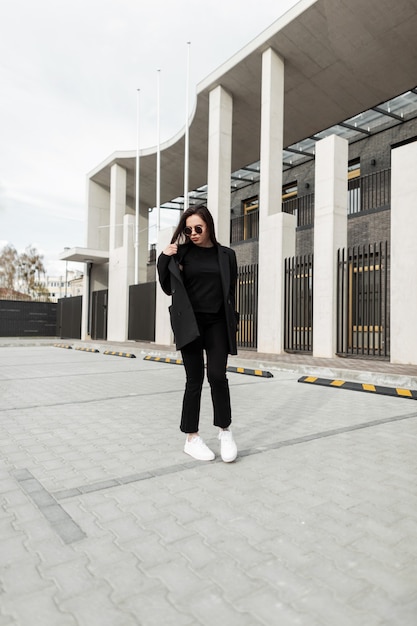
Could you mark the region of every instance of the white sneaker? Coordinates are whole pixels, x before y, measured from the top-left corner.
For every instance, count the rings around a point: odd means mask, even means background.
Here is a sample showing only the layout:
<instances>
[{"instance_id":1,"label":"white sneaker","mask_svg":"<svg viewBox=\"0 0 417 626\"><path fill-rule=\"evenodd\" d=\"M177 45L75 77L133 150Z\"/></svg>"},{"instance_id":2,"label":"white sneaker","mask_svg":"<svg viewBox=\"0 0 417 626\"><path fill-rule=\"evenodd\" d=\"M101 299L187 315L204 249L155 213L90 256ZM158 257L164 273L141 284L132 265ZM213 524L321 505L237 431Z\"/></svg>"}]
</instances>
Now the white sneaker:
<instances>
[{"instance_id":1,"label":"white sneaker","mask_svg":"<svg viewBox=\"0 0 417 626\"><path fill-rule=\"evenodd\" d=\"M236 459L237 455L237 447L232 434L231 430L221 430L218 436L220 441L221 451L221 457L224 462L232 462Z\"/></svg>"},{"instance_id":2,"label":"white sneaker","mask_svg":"<svg viewBox=\"0 0 417 626\"><path fill-rule=\"evenodd\" d=\"M208 448L200 436L194 436L190 441L187 435L186 441L184 447L184 452L192 457L197 460L205 461L209 461L214 460L215 456L214 452Z\"/></svg>"}]
</instances>

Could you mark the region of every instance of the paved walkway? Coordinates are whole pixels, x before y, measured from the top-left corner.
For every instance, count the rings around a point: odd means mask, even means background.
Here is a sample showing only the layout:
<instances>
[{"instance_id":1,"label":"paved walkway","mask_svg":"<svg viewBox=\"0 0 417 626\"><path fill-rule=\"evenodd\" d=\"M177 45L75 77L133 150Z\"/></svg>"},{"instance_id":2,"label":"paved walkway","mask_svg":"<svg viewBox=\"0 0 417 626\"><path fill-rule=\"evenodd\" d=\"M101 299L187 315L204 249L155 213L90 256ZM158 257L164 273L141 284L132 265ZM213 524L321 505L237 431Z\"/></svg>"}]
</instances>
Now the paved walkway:
<instances>
[{"instance_id":1,"label":"paved walkway","mask_svg":"<svg viewBox=\"0 0 417 626\"><path fill-rule=\"evenodd\" d=\"M297 382L304 367L334 374L339 364L267 359L264 355L242 354L232 360L251 369L267 363L272 379L229 373L236 439L241 453L234 464L194 462L182 452L183 438L177 425L184 381L183 367L143 359L144 354L170 354L159 347L134 345L135 359L103 354L113 346L94 344L99 353L54 347L47 342L3 341L0 353L0 626L197 626L202 625L415 626L417 622L417 405L411 400L301 384ZM382 375L413 382L415 370L400 371L388 364L357 365L351 377ZM219 445L211 421L209 391L205 387L200 432L217 454ZM73 348L94 346L75 341Z\"/></svg>"}]
</instances>

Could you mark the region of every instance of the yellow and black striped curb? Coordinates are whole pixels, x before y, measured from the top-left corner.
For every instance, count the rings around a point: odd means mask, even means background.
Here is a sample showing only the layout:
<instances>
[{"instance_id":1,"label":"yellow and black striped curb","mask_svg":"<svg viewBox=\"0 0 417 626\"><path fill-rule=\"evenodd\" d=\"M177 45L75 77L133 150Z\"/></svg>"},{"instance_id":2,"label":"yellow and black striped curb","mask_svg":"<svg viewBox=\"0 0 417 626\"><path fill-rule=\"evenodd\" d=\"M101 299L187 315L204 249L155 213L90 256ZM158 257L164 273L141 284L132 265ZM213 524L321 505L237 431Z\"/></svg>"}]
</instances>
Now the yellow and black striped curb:
<instances>
[{"instance_id":1,"label":"yellow and black striped curb","mask_svg":"<svg viewBox=\"0 0 417 626\"><path fill-rule=\"evenodd\" d=\"M102 353L105 355L110 355L123 357L130 358L135 358L137 357L133 354L131 353L127 353L107 350Z\"/></svg>"},{"instance_id":2,"label":"yellow and black striped curb","mask_svg":"<svg viewBox=\"0 0 417 626\"><path fill-rule=\"evenodd\" d=\"M263 370L243 368L244 367L227 366L227 372L249 375L264 377L269 378L273 377L272 373ZM163 363L182 365L183 363L182 359L178 359L159 357L155 357L148 355L144 357L144 361L145 360Z\"/></svg>"},{"instance_id":3,"label":"yellow and black striped curb","mask_svg":"<svg viewBox=\"0 0 417 626\"><path fill-rule=\"evenodd\" d=\"M332 387L377 394L410 399L417 400L417 390L413 390L401 388L381 386L367 383L360 383L335 379L328 379L311 376L304 376L298 379L298 382L314 384L322 386Z\"/></svg>"},{"instance_id":4,"label":"yellow and black striped curb","mask_svg":"<svg viewBox=\"0 0 417 626\"><path fill-rule=\"evenodd\" d=\"M229 366L227 368L228 373L229 372L250 375L268 378L272 378L273 376L272 372L256 369L250 369L241 367Z\"/></svg>"},{"instance_id":5,"label":"yellow and black striped curb","mask_svg":"<svg viewBox=\"0 0 417 626\"><path fill-rule=\"evenodd\" d=\"M67 344L54 344L54 347L56 347L68 349L72 349L72 346Z\"/></svg>"},{"instance_id":6,"label":"yellow and black striped curb","mask_svg":"<svg viewBox=\"0 0 417 626\"><path fill-rule=\"evenodd\" d=\"M83 351L88 352L95 353L99 353L99 350L94 348L78 347L76 347L75 350Z\"/></svg>"},{"instance_id":7,"label":"yellow and black striped curb","mask_svg":"<svg viewBox=\"0 0 417 626\"><path fill-rule=\"evenodd\" d=\"M143 360L147 360L157 362L174 364L181 365L184 363L181 359L177 359L160 357L157 356L155 357L148 355L146 355Z\"/></svg>"}]
</instances>

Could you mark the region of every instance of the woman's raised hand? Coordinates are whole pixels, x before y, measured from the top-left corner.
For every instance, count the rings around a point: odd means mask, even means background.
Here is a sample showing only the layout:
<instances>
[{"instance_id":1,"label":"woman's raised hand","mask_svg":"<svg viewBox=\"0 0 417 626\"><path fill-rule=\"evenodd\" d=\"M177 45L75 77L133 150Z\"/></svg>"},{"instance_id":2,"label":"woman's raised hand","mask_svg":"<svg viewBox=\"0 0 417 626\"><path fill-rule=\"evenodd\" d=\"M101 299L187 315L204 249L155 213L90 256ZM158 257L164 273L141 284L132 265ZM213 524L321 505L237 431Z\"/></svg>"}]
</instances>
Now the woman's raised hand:
<instances>
[{"instance_id":1,"label":"woman's raised hand","mask_svg":"<svg viewBox=\"0 0 417 626\"><path fill-rule=\"evenodd\" d=\"M163 251L163 255L164 254L168 256L171 256L176 254L178 250L178 244L174 243L170 243Z\"/></svg>"}]
</instances>

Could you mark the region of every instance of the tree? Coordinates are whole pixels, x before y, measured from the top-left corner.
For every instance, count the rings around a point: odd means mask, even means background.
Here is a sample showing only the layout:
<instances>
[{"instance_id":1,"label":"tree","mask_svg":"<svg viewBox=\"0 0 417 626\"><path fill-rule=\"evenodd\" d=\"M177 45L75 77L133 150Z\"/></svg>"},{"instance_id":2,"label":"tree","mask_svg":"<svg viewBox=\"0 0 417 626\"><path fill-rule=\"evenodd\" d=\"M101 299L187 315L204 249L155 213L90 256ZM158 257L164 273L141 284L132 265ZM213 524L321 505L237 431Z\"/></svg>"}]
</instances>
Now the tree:
<instances>
[{"instance_id":1,"label":"tree","mask_svg":"<svg viewBox=\"0 0 417 626\"><path fill-rule=\"evenodd\" d=\"M16 287L16 282L18 262L18 254L13 245L7 245L0 251L0 286L8 290L12 290Z\"/></svg>"},{"instance_id":2,"label":"tree","mask_svg":"<svg viewBox=\"0 0 417 626\"><path fill-rule=\"evenodd\" d=\"M19 277L22 283L22 286L29 295L34 296L38 294L40 282L40 273L45 274L45 269L43 263L43 258L33 246L28 246L22 254L20 254L18 259L19 265Z\"/></svg>"},{"instance_id":3,"label":"tree","mask_svg":"<svg viewBox=\"0 0 417 626\"><path fill-rule=\"evenodd\" d=\"M45 275L45 268L43 262L43 256L39 254L36 248L32 246L28 246L23 253L18 254L13 245L6 245L0 253L0 286L4 287L10 292L20 292L31 298L37 298L48 299L48 292L44 285L41 284L41 274Z\"/></svg>"}]
</instances>

